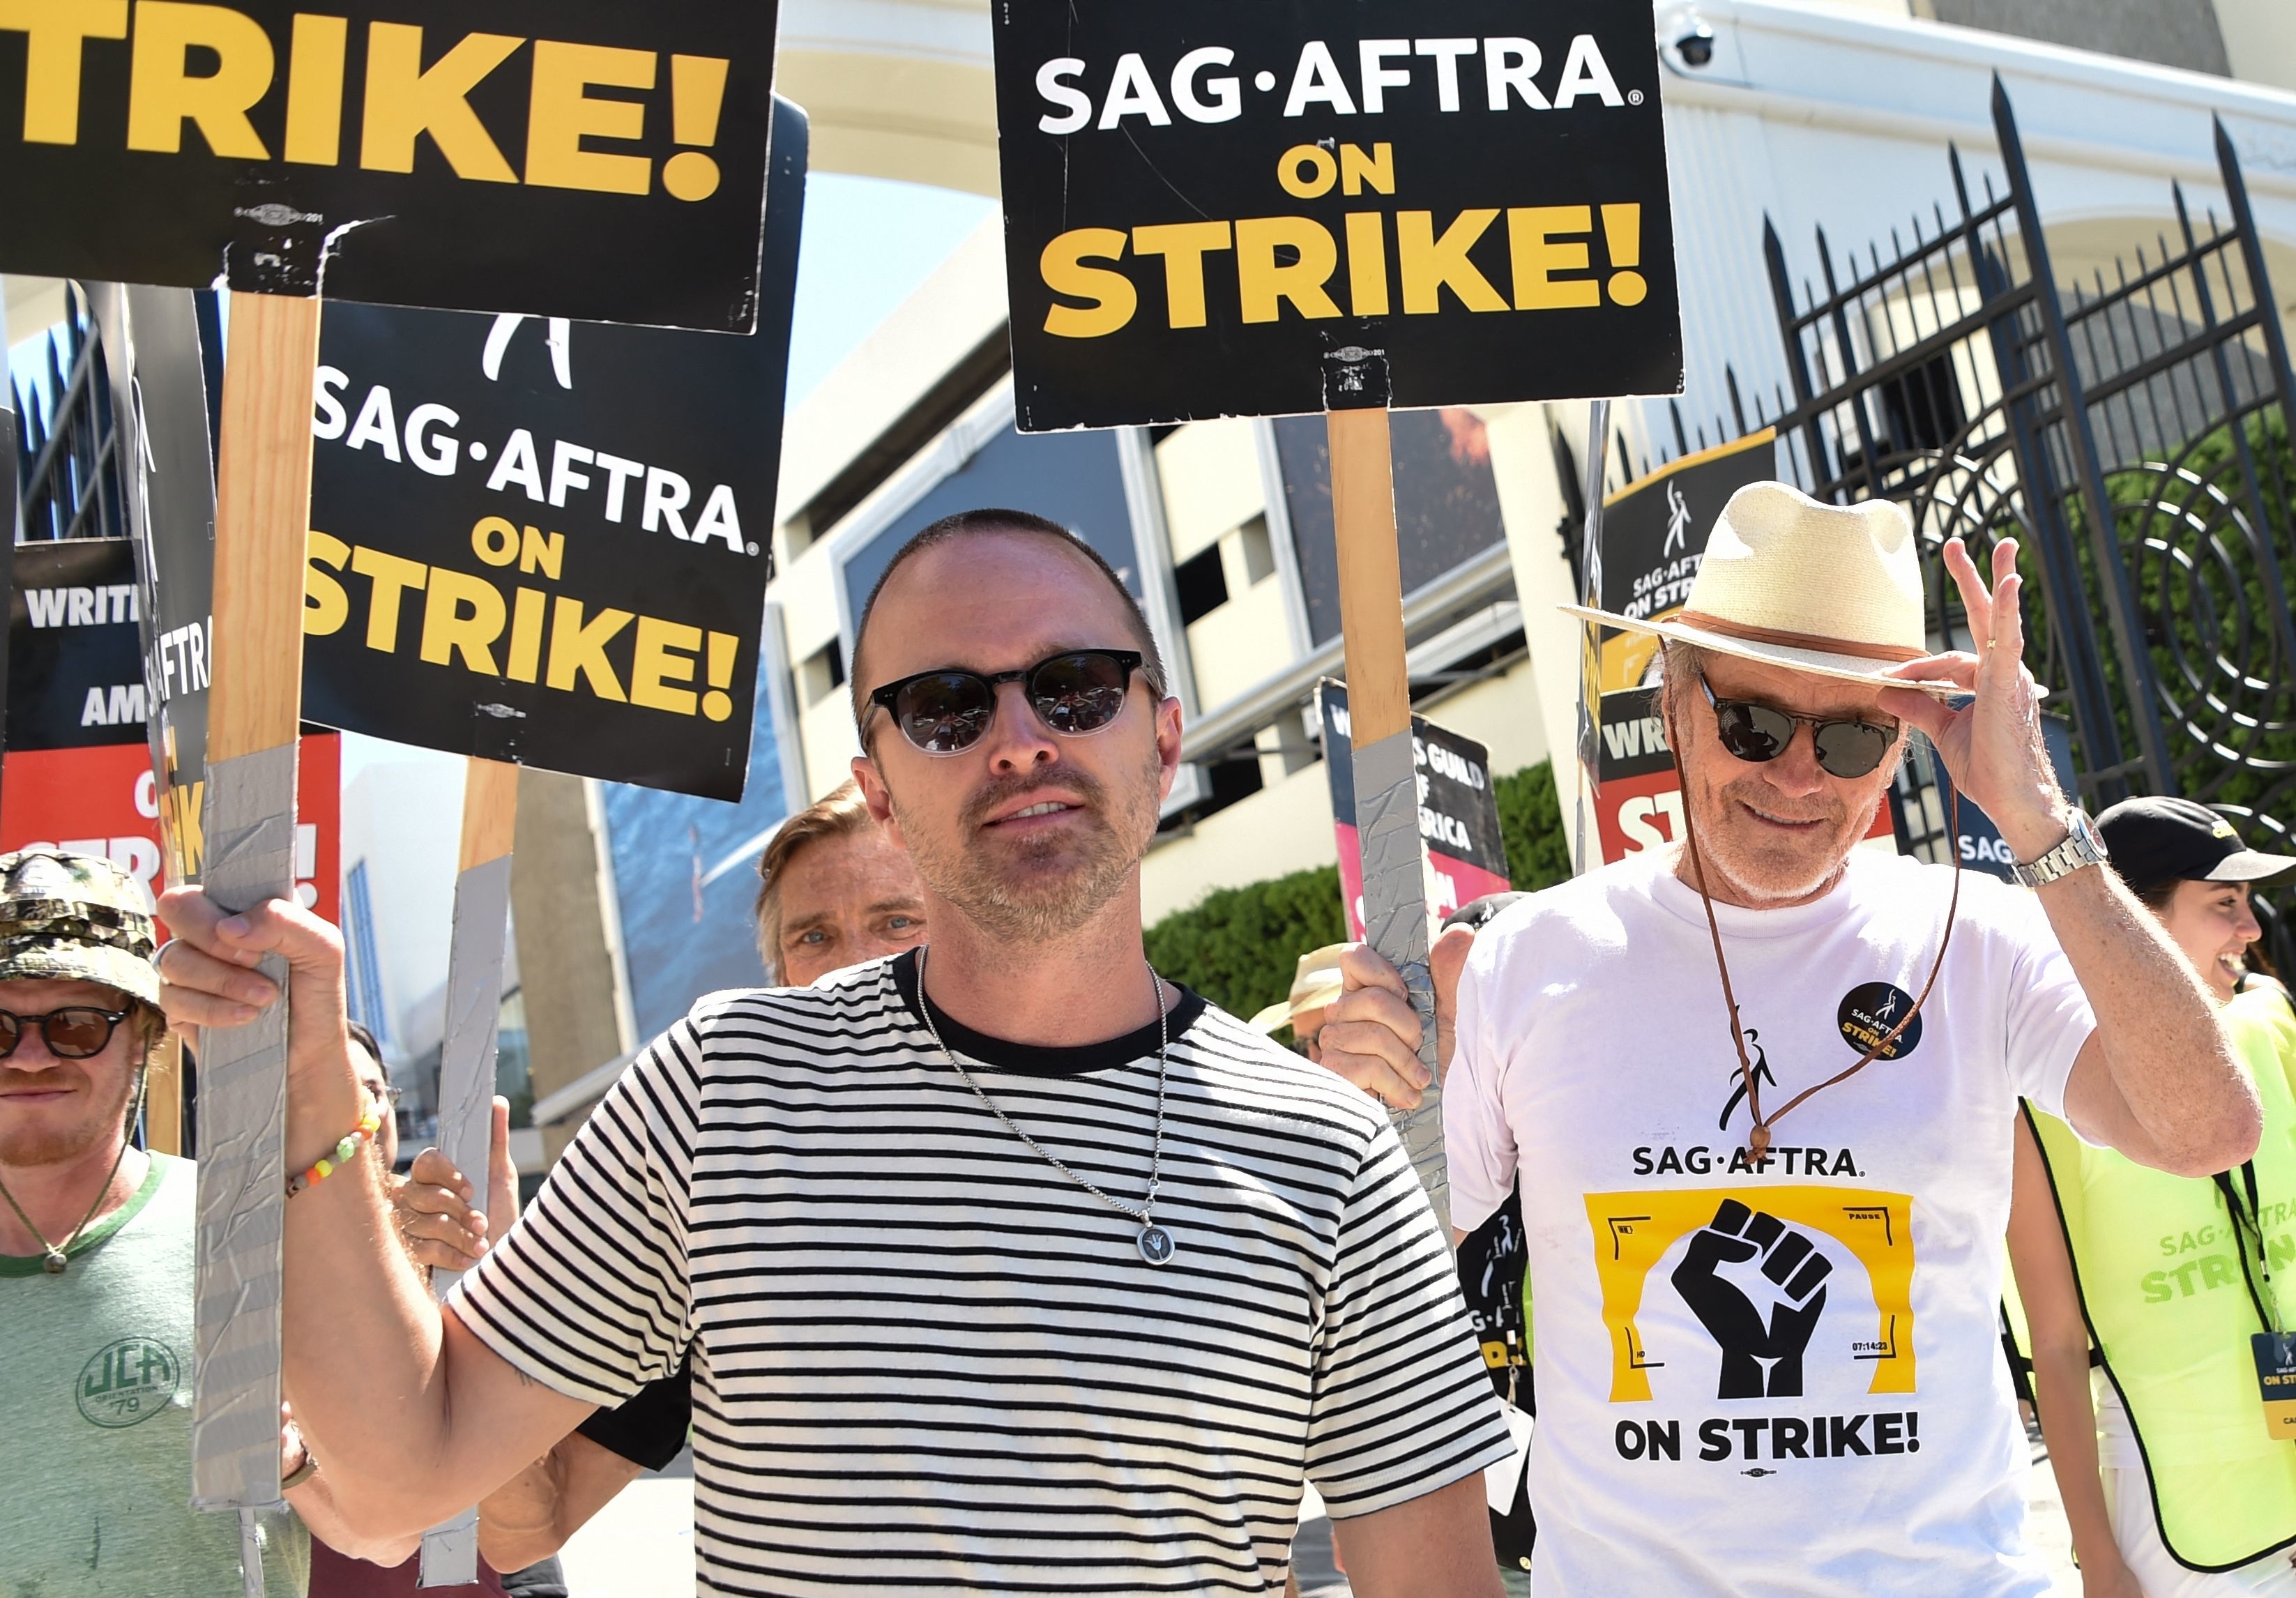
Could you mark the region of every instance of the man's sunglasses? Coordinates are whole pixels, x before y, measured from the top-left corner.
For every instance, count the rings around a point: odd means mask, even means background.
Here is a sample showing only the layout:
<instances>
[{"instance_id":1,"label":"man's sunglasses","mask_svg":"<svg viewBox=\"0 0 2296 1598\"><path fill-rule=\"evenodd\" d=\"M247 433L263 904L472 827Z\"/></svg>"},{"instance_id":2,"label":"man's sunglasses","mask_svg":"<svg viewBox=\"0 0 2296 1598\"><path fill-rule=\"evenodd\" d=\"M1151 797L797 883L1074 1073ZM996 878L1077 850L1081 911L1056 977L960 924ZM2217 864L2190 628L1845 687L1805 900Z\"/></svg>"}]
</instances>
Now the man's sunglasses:
<instances>
[{"instance_id":1,"label":"man's sunglasses","mask_svg":"<svg viewBox=\"0 0 2296 1598\"><path fill-rule=\"evenodd\" d=\"M1103 730L1116 720L1124 707L1131 677L1144 665L1141 652L1115 650L1079 650L1056 654L1029 668L988 676L952 668L929 671L886 684L867 696L870 706L884 708L913 746L930 755L950 757L972 746L987 733L995 717L998 687L1006 683L1021 683L1029 703L1049 730L1062 736L1081 736Z\"/></svg>"},{"instance_id":2,"label":"man's sunglasses","mask_svg":"<svg viewBox=\"0 0 2296 1598\"><path fill-rule=\"evenodd\" d=\"M128 1011L109 1012L91 1006L71 1006L38 1015L21 1015L0 1010L0 1059L12 1054L29 1028L37 1025L50 1054L62 1059L86 1059L98 1055L107 1047L116 1027L132 1012Z\"/></svg>"},{"instance_id":3,"label":"man's sunglasses","mask_svg":"<svg viewBox=\"0 0 2296 1598\"><path fill-rule=\"evenodd\" d=\"M1816 762L1829 774L1849 780L1871 774L1887 755L1898 737L1898 726L1882 726L1854 719L1826 718L1789 712L1750 701L1718 699L1701 674L1700 684L1715 713L1720 742L1736 758L1751 763L1769 762L1784 754L1792 742L1797 723L1811 726Z\"/></svg>"}]
</instances>

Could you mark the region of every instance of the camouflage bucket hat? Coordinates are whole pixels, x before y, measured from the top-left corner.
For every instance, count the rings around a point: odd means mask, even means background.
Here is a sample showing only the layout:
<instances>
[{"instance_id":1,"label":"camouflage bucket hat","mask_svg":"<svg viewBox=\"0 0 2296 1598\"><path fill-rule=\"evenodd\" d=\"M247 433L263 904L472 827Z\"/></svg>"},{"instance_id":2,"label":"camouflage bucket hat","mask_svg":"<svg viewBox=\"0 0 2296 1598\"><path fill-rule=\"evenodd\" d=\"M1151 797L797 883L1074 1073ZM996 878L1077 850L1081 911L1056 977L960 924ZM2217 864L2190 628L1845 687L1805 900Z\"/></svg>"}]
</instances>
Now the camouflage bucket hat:
<instances>
[{"instance_id":1,"label":"camouflage bucket hat","mask_svg":"<svg viewBox=\"0 0 2296 1598\"><path fill-rule=\"evenodd\" d=\"M155 947L155 928L145 889L136 879L106 858L39 848L0 855L0 979L82 980L107 985L157 1006L160 984L150 960Z\"/></svg>"}]
</instances>

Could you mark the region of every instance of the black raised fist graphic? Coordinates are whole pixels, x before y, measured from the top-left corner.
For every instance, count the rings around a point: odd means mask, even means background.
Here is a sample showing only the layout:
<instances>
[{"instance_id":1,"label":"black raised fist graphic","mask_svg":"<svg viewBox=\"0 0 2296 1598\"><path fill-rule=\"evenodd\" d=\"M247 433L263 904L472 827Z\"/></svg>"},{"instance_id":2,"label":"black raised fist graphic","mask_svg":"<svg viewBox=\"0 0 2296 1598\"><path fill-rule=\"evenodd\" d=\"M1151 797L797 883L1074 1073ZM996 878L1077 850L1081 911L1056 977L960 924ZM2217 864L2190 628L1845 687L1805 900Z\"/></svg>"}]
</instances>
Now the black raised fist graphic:
<instances>
[{"instance_id":1,"label":"black raised fist graphic","mask_svg":"<svg viewBox=\"0 0 2296 1598\"><path fill-rule=\"evenodd\" d=\"M1671 1279L1676 1289L1719 1345L1723 1355L1718 1397L1722 1399L1801 1396L1803 1389L1803 1354L1825 1303L1824 1282L1833 1266L1802 1233L1736 1200L1725 1199L1710 1225L1695 1233ZM1779 1287L1788 1301L1773 1305L1767 1320L1741 1290L1717 1274L1719 1264L1751 1261L1761 1257L1763 1274ZM1766 1384L1763 1362L1770 1363Z\"/></svg>"}]
</instances>

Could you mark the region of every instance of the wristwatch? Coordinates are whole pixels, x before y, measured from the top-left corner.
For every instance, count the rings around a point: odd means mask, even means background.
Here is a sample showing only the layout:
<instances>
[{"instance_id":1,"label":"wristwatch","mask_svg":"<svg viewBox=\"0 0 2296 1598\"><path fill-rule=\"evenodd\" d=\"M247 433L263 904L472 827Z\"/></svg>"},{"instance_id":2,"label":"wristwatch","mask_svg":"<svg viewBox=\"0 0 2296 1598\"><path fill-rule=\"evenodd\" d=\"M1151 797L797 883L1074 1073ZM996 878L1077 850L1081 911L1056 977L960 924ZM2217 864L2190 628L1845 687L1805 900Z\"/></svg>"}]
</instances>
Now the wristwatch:
<instances>
[{"instance_id":1,"label":"wristwatch","mask_svg":"<svg viewBox=\"0 0 2296 1598\"><path fill-rule=\"evenodd\" d=\"M2085 867L2103 864L2110 856L2104 840L2086 812L2077 808L2071 812L2069 832L2064 840L2029 865L2012 862L2012 871L2018 882L2030 889L2038 889Z\"/></svg>"}]
</instances>

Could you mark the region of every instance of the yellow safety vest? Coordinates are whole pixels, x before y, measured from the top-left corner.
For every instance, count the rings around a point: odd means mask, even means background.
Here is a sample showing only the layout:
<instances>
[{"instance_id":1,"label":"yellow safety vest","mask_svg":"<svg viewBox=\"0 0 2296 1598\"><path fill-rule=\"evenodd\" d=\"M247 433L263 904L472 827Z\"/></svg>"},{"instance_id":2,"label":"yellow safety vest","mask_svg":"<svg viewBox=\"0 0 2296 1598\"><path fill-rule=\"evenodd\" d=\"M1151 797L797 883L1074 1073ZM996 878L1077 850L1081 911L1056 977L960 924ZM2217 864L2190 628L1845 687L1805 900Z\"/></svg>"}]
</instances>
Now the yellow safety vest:
<instances>
[{"instance_id":1,"label":"yellow safety vest","mask_svg":"<svg viewBox=\"0 0 2296 1598\"><path fill-rule=\"evenodd\" d=\"M2259 1300L2278 1310L2284 1330L2296 1324L2296 1017L2278 993L2244 995L2221 1012L2227 1034L2256 1083L2263 1106L2263 1139L2252 1163L2260 1227L2238 1222L2218 1181L2169 1176L2080 1142L2065 1123L2027 1106L2058 1203L2091 1338L2126 1407L2148 1469L2159 1532L2178 1562L2200 1571L2229 1570L2296 1542L2296 1445L2267 1437L2251 1339L2265 1328ZM2243 1218L2249 1213L2245 1173L2233 1172L2229 1183Z\"/></svg>"}]
</instances>

